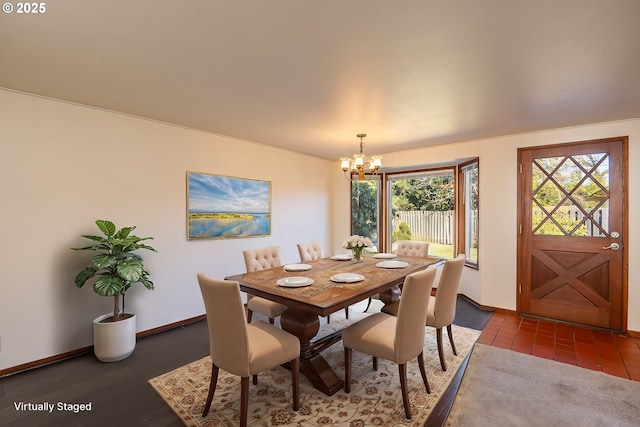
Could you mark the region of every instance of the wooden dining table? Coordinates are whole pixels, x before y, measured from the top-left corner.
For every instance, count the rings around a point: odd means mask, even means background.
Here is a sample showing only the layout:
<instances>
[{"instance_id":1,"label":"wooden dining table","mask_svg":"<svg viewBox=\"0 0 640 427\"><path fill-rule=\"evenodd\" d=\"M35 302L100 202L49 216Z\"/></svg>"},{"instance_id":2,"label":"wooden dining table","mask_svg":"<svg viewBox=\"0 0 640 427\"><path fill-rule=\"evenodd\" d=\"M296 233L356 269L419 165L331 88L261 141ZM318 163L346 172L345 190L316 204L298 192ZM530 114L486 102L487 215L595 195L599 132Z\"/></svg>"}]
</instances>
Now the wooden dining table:
<instances>
[{"instance_id":1,"label":"wooden dining table","mask_svg":"<svg viewBox=\"0 0 640 427\"><path fill-rule=\"evenodd\" d=\"M398 257L391 259L381 259L367 253L362 262L354 263L350 259L338 260L329 257L305 262L311 269L299 271L289 271L283 266L225 277L228 280L237 281L242 291L280 303L287 307L280 319L282 329L298 337L301 345L300 354L300 370L312 383L314 387L328 395L332 395L343 388L344 383L320 353L341 339L341 330L322 337L315 338L320 328L319 317L326 316L379 293L383 303L387 303L400 299L400 286L407 275L425 268L432 264L440 262L442 258L430 257ZM295 276L313 279L313 284L297 287L280 286L277 281ZM351 282L337 282L331 279L333 275L346 273L363 275L363 280ZM407 265L401 268L386 268L378 266L380 262L398 261ZM297 263L293 268L300 267Z\"/></svg>"}]
</instances>

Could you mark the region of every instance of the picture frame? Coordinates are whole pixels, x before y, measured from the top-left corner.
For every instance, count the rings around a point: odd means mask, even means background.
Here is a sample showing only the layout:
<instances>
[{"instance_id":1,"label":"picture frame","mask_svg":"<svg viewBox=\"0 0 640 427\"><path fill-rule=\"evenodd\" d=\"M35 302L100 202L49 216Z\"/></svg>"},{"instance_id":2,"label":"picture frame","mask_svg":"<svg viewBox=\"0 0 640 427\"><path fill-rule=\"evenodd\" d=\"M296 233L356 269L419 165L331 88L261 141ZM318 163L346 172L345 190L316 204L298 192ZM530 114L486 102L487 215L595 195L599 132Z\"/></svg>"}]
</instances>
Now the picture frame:
<instances>
[{"instance_id":1,"label":"picture frame","mask_svg":"<svg viewBox=\"0 0 640 427\"><path fill-rule=\"evenodd\" d=\"M266 236L271 234L271 182L267 181L187 171L187 239L221 239Z\"/></svg>"}]
</instances>

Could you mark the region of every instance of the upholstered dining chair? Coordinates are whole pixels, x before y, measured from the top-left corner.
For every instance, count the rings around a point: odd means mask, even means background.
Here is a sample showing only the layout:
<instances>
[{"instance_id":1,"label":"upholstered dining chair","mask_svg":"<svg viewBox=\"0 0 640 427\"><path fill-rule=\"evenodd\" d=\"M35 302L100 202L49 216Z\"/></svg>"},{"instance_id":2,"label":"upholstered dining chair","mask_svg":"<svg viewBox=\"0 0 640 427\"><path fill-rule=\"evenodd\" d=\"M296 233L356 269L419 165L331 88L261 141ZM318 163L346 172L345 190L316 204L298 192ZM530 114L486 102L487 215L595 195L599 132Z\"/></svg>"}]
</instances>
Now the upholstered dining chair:
<instances>
[{"instance_id":1,"label":"upholstered dining chair","mask_svg":"<svg viewBox=\"0 0 640 427\"><path fill-rule=\"evenodd\" d=\"M429 242L419 241L400 240L397 241L396 254L399 256L404 256L427 257L428 255ZM379 293L369 298L367 306L364 311L366 312L370 307L371 303L373 299L379 299Z\"/></svg>"},{"instance_id":2,"label":"upholstered dining chair","mask_svg":"<svg viewBox=\"0 0 640 427\"><path fill-rule=\"evenodd\" d=\"M209 412L216 388L219 371L221 369L231 374L241 376L241 395L240 426L247 426L249 383L249 377L253 376L253 383L257 384L257 374L274 368L285 363L290 362L292 377L293 410L297 411L299 407L299 361L300 345L297 337L263 321L247 323L238 282L223 280L216 280L199 273L197 277L205 306L208 325L212 366L211 377L208 394L202 416L205 417Z\"/></svg>"},{"instance_id":3,"label":"upholstered dining chair","mask_svg":"<svg viewBox=\"0 0 640 427\"><path fill-rule=\"evenodd\" d=\"M427 257L428 253L429 243L422 241L400 240L397 243L396 255L401 256L406 256Z\"/></svg>"},{"instance_id":4,"label":"upholstered dining chair","mask_svg":"<svg viewBox=\"0 0 640 427\"><path fill-rule=\"evenodd\" d=\"M453 354L457 356L457 351L455 347L452 331L452 324L455 317L458 291L461 277L466 257L465 254L459 254L455 259L446 261L442 270L435 297L430 302L427 313L426 325L430 327L436 328L437 344L442 371L446 371L446 365L443 348L442 337L442 328L446 326L449 340L452 348Z\"/></svg>"},{"instance_id":5,"label":"upholstered dining chair","mask_svg":"<svg viewBox=\"0 0 640 427\"><path fill-rule=\"evenodd\" d=\"M258 249L244 250L243 253L247 272L257 271L274 267L282 266L279 249L278 246ZM259 297L247 293L247 318L248 322L252 321L253 312L259 313L269 318L269 323L274 324L274 319L282 315L286 306L269 300L265 298Z\"/></svg>"},{"instance_id":6,"label":"upholstered dining chair","mask_svg":"<svg viewBox=\"0 0 640 427\"><path fill-rule=\"evenodd\" d=\"M457 351L455 347L452 331L452 324L455 316L458 290L462 272L466 258L464 254L459 254L455 259L445 261L441 273L435 296L429 302L426 319L426 326L432 327L436 329L437 346L442 370L446 372L446 363L443 349L442 328L446 327L453 354L457 356ZM399 306L398 301L385 306L382 311L388 314L397 315L399 311Z\"/></svg>"},{"instance_id":7,"label":"upholstered dining chair","mask_svg":"<svg viewBox=\"0 0 640 427\"><path fill-rule=\"evenodd\" d=\"M304 242L302 243L298 243L297 246L300 257L300 261L304 263L305 262L325 257L324 256L324 252L322 246L319 242L314 242L308 243ZM349 310L347 306L345 309L345 315L346 319L349 319ZM330 322L330 315L327 315L327 321Z\"/></svg>"},{"instance_id":8,"label":"upholstered dining chair","mask_svg":"<svg viewBox=\"0 0 640 427\"><path fill-rule=\"evenodd\" d=\"M345 363L345 392L350 393L352 351L356 350L373 356L373 369L377 370L379 357L398 364L402 396L406 418L411 420L411 414L408 395L406 372L406 363L416 357L427 393L431 393L424 366L423 352L425 332L424 321L436 272L432 266L427 269L410 274L405 278L403 288L403 295L400 301L398 316L392 316L385 313L376 313L361 320L349 326L343 331L342 338L344 347Z\"/></svg>"},{"instance_id":9,"label":"upholstered dining chair","mask_svg":"<svg viewBox=\"0 0 640 427\"><path fill-rule=\"evenodd\" d=\"M324 256L324 252L322 246L319 242L312 242L308 243L304 242L302 243L298 243L297 246L300 257L301 262L305 262L325 257Z\"/></svg>"}]
</instances>

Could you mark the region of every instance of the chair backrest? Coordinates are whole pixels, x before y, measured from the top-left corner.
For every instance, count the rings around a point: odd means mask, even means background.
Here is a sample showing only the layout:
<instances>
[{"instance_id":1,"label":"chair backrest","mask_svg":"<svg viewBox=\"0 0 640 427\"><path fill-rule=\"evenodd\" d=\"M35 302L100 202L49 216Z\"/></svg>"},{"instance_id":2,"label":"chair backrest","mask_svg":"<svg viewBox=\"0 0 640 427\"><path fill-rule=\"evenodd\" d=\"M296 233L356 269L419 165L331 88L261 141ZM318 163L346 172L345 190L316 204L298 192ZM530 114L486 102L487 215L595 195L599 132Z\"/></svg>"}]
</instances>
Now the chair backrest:
<instances>
[{"instance_id":1,"label":"chair backrest","mask_svg":"<svg viewBox=\"0 0 640 427\"><path fill-rule=\"evenodd\" d=\"M423 319L426 319L427 313L427 309L436 272L435 268L429 267L426 269L406 276L403 286L398 310L396 326L395 346L396 354L396 363L404 363L414 358L421 353L424 345L425 327Z\"/></svg>"},{"instance_id":2,"label":"chair backrest","mask_svg":"<svg viewBox=\"0 0 640 427\"><path fill-rule=\"evenodd\" d=\"M301 262L309 261L321 258L325 257L324 256L323 248L319 242L314 242L310 243L301 243L297 244L298 250L300 257Z\"/></svg>"},{"instance_id":3,"label":"chair backrest","mask_svg":"<svg viewBox=\"0 0 640 427\"><path fill-rule=\"evenodd\" d=\"M458 290L462 272L466 258L464 254L460 254L454 260L447 260L442 268L440 279L437 289L434 306L434 314L436 325L432 326L439 328L450 324L454 321Z\"/></svg>"},{"instance_id":4,"label":"chair backrest","mask_svg":"<svg viewBox=\"0 0 640 427\"><path fill-rule=\"evenodd\" d=\"M279 247L269 247L258 249L244 250L243 253L247 272L257 271L274 267L282 266L280 256Z\"/></svg>"},{"instance_id":5,"label":"chair backrest","mask_svg":"<svg viewBox=\"0 0 640 427\"><path fill-rule=\"evenodd\" d=\"M427 242L419 241L401 240L397 242L397 250L396 252L398 256L406 256L427 257L428 253L429 243Z\"/></svg>"},{"instance_id":6,"label":"chair backrest","mask_svg":"<svg viewBox=\"0 0 640 427\"><path fill-rule=\"evenodd\" d=\"M250 352L245 312L238 282L223 280L216 280L199 273L197 277L205 306L209 333L211 358L214 364L220 368L232 374L240 376L249 376L249 362Z\"/></svg>"}]
</instances>

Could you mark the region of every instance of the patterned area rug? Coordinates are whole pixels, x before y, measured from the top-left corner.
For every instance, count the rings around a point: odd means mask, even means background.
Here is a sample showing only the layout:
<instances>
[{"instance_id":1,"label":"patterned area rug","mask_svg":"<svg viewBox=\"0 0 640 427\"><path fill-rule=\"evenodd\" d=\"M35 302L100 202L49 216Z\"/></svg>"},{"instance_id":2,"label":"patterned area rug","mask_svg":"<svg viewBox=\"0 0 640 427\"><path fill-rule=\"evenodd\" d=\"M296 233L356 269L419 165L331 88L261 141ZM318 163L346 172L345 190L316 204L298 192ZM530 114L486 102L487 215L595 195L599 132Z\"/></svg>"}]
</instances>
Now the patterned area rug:
<instances>
[{"instance_id":1,"label":"patterned area rug","mask_svg":"<svg viewBox=\"0 0 640 427\"><path fill-rule=\"evenodd\" d=\"M314 388L304 375L300 375L300 409L296 412L292 411L291 386L291 373L282 367L259 374L257 386L250 383L248 417L248 426L322 426L326 425L352 427L377 426L393 427L412 426L422 426L481 332L453 325L453 330L458 356L453 356L445 330L444 343L448 371L443 372L440 366L435 339L435 330L428 327L424 346L425 366L432 394L426 394L416 361L410 362L407 367L408 386L413 418L409 421L405 419L399 382L397 365L380 359L378 371L373 371L371 357L354 351L351 392L339 391L330 397ZM205 418L201 417L207 395L210 378L211 362L209 356L149 380L152 386L187 426L218 427L237 426L239 422L240 400L240 378L220 370L217 387L209 415ZM323 355L339 376L344 377L344 357L342 345L340 341L324 351ZM323 324L319 335L343 328L361 316L352 316L348 321L336 314L331 316L331 324Z\"/></svg>"}]
</instances>

